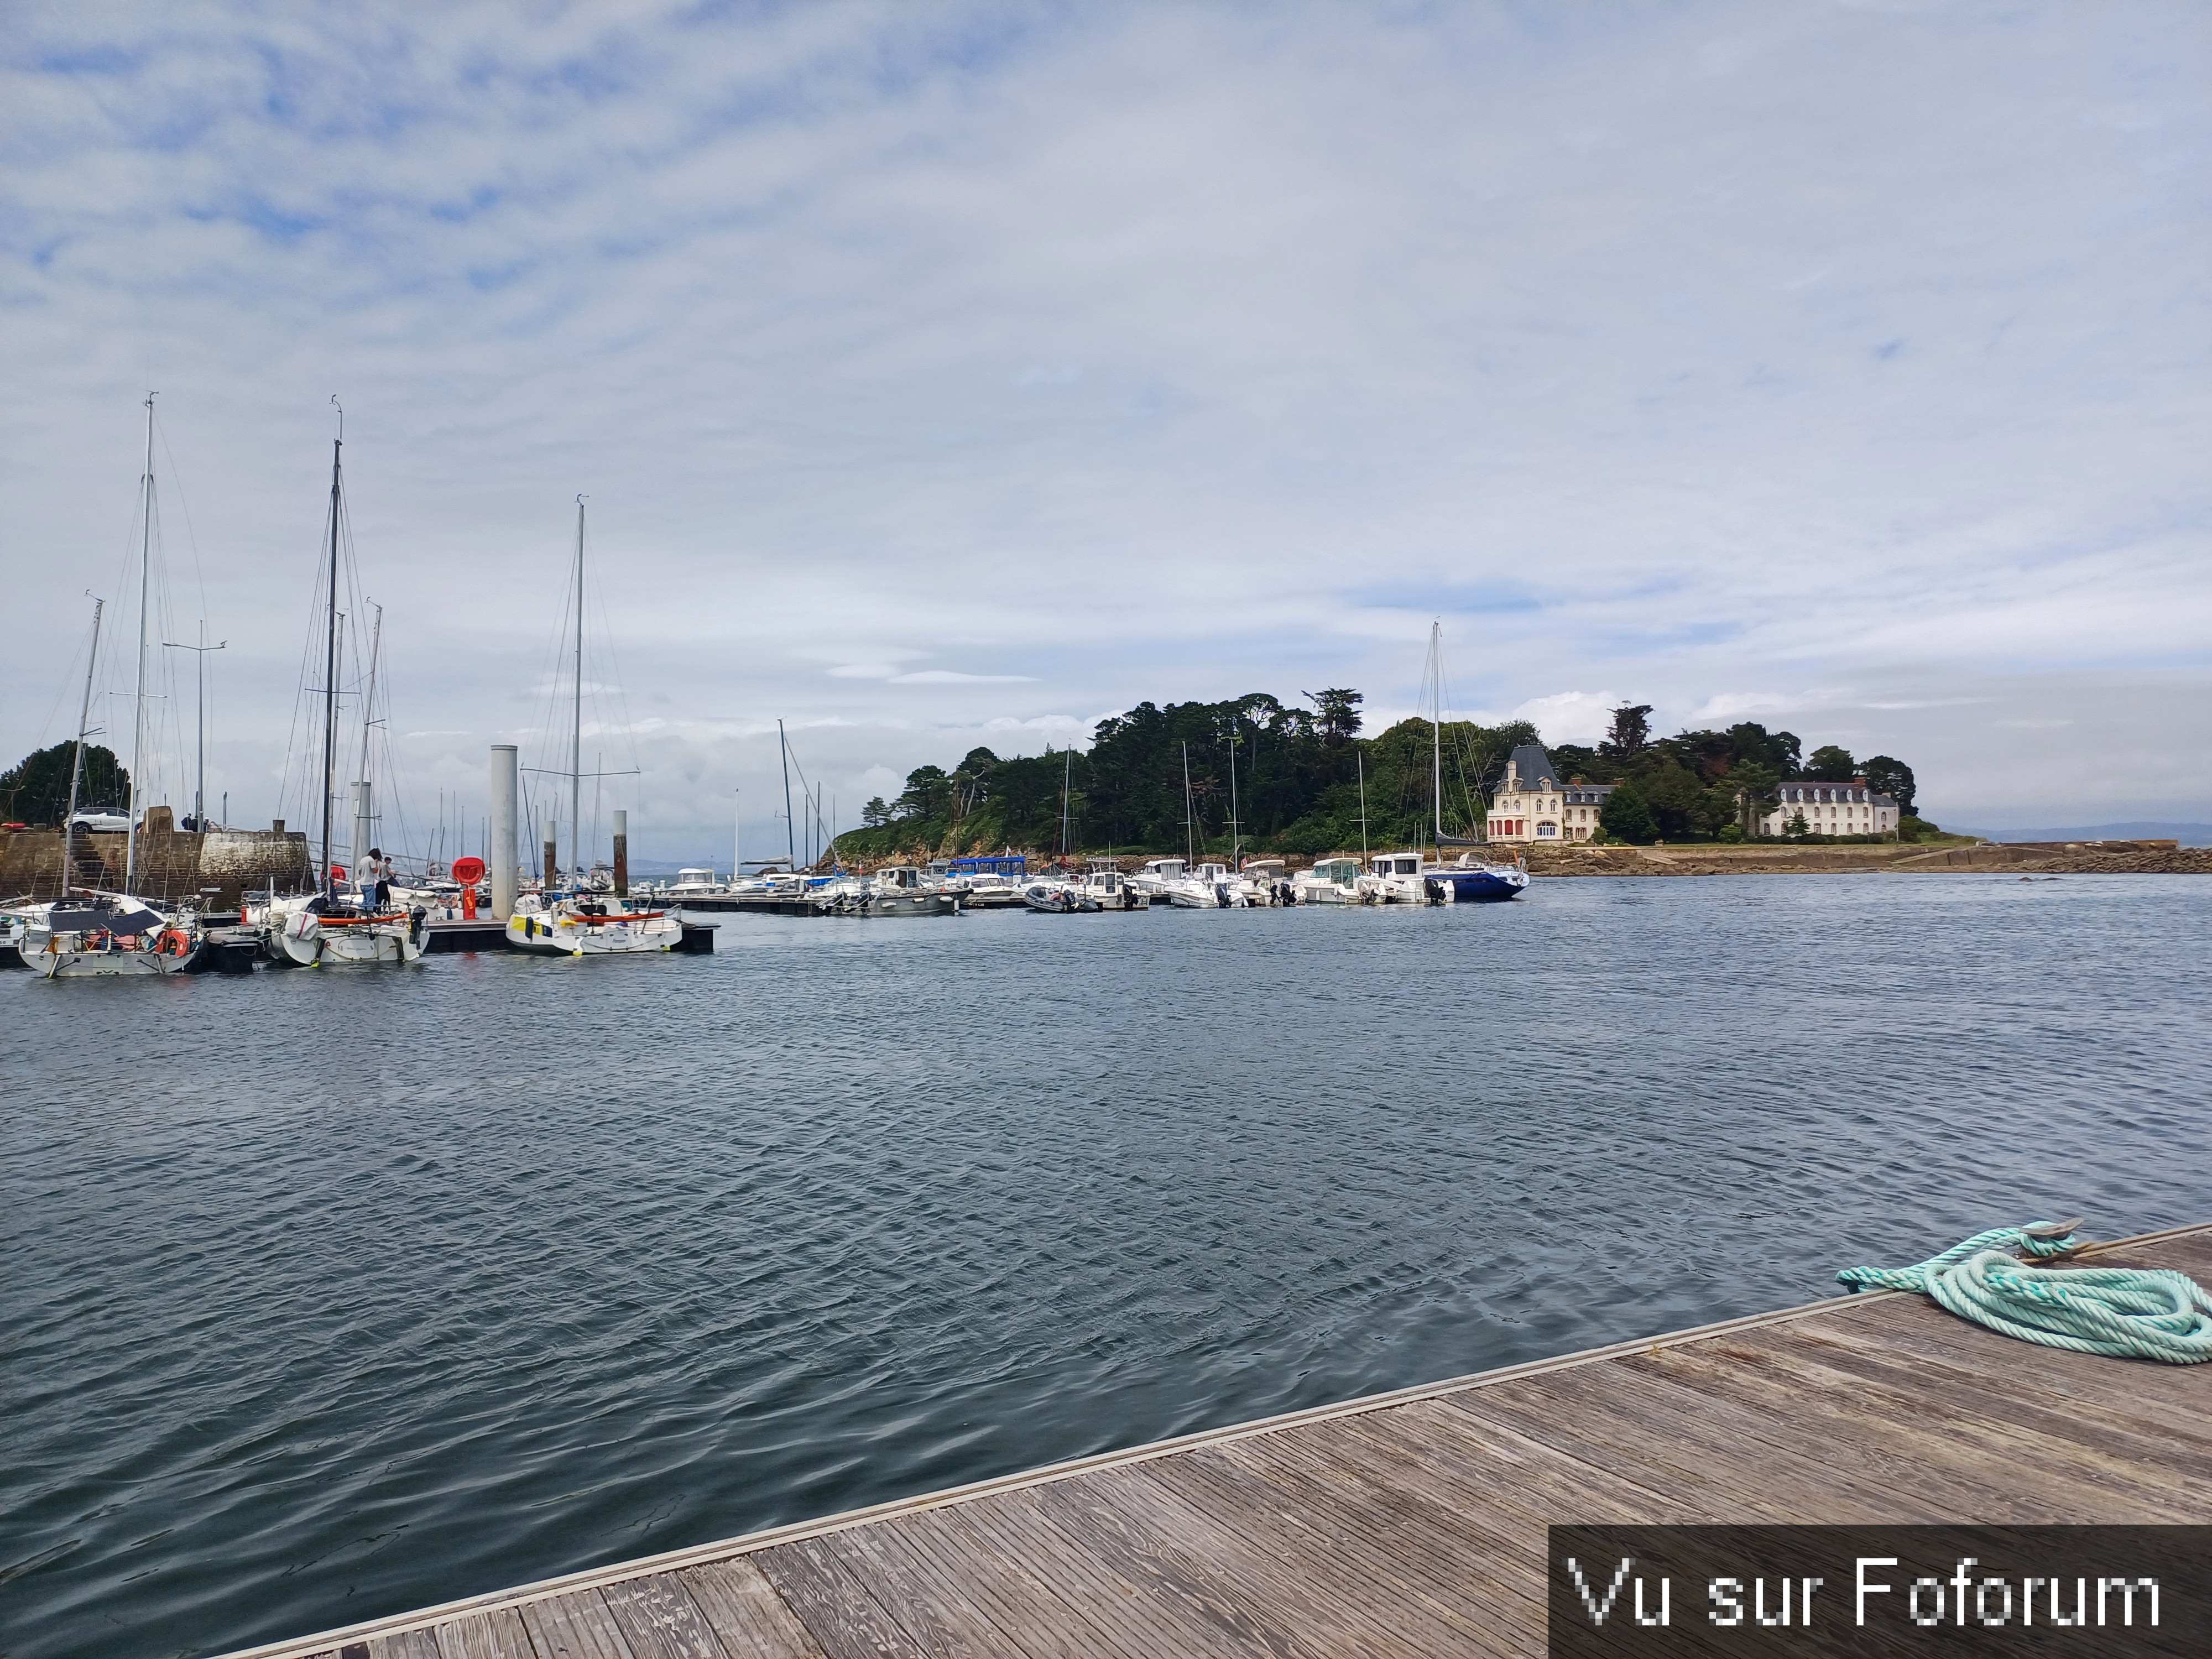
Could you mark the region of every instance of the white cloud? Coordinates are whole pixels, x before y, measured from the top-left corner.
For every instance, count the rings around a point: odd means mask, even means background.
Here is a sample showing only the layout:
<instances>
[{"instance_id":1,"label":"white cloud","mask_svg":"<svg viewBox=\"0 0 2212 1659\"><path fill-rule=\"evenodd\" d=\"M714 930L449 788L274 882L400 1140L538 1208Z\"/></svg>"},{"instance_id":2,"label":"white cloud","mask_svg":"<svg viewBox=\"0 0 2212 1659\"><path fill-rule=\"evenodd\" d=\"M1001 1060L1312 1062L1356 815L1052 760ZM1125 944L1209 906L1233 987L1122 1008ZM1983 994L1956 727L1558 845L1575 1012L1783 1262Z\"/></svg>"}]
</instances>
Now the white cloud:
<instances>
[{"instance_id":1,"label":"white cloud","mask_svg":"<svg viewBox=\"0 0 2212 1659\"><path fill-rule=\"evenodd\" d=\"M1401 11L1091 7L1039 13L985 5L277 9L204 0L152 9L18 5L0 63L0 295L13 394L0 405L0 580L30 632L18 682L61 683L82 587L112 584L137 472L137 398L162 389L173 615L233 642L211 665L210 774L252 799L282 765L327 481L327 397L342 391L362 579L386 600L394 720L492 730L543 673L579 491L587 492L608 627L654 773L636 787L672 824L727 775L765 791L777 715L850 773L942 760L961 741L1068 742L1094 708L1349 684L1377 709L1413 705L1429 619L1441 612L1466 703L1522 709L1620 684L1671 719L1850 723L1994 797L2018 763L1979 711L2056 686L2156 726L2148 764L2210 776L2212 501L2198 450L2212 410L2212 226L2200 185L2212 162L2212 13L2158 4L1775 8L1742 0L1538 15L1499 5ZM0 704L0 763L57 732L44 696ZM465 787L482 757L458 738L409 787ZM1561 702L1538 725L1588 732L1592 708Z\"/></svg>"},{"instance_id":2,"label":"white cloud","mask_svg":"<svg viewBox=\"0 0 2212 1659\"><path fill-rule=\"evenodd\" d=\"M1528 700L1512 709L1512 718L1533 722L1547 742L1593 745L1610 732L1612 710L1627 700L1613 692L1567 691Z\"/></svg>"}]
</instances>

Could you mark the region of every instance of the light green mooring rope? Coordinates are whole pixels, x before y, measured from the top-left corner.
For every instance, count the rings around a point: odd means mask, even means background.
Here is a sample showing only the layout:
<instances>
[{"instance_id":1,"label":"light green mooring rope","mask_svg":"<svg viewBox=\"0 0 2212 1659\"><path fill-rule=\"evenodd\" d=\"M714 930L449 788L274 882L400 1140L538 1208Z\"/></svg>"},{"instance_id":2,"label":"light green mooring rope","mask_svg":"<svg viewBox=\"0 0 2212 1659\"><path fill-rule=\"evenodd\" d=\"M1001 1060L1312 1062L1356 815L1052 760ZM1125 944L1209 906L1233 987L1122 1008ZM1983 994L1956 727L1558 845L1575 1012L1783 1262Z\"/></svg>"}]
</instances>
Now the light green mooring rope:
<instances>
[{"instance_id":1,"label":"light green mooring rope","mask_svg":"<svg viewBox=\"0 0 2212 1659\"><path fill-rule=\"evenodd\" d=\"M1952 1313L2023 1340L2077 1352L2184 1364L2212 1362L2212 1294L2179 1271L2093 1267L2039 1268L2005 1253L2005 1247L2019 1247L2033 1257L2052 1257L2076 1249L2077 1220L1986 1231L1916 1266L1901 1268L1853 1267L1838 1273L1838 1280L1850 1287L1923 1292Z\"/></svg>"}]
</instances>

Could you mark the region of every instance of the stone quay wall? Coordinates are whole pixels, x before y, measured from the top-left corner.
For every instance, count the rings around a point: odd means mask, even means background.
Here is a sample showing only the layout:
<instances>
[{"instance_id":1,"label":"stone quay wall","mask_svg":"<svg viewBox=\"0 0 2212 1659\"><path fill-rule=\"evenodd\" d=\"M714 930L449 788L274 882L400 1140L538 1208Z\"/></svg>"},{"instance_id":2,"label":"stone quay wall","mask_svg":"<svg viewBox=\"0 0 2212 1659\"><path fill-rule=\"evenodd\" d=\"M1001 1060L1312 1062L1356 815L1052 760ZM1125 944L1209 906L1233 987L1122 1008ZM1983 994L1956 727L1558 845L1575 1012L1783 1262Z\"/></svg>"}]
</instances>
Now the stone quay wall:
<instances>
[{"instance_id":1,"label":"stone quay wall","mask_svg":"<svg viewBox=\"0 0 2212 1659\"><path fill-rule=\"evenodd\" d=\"M301 891L312 884L312 863L306 834L297 831L221 830L193 834L176 831L167 808L149 810L139 836L137 896L176 902L198 897L208 909L235 909L245 890L275 885L279 892ZM63 891L63 833L58 830L0 831L0 899L54 898ZM124 832L79 832L76 838L72 885L121 890L127 861L128 837Z\"/></svg>"}]
</instances>

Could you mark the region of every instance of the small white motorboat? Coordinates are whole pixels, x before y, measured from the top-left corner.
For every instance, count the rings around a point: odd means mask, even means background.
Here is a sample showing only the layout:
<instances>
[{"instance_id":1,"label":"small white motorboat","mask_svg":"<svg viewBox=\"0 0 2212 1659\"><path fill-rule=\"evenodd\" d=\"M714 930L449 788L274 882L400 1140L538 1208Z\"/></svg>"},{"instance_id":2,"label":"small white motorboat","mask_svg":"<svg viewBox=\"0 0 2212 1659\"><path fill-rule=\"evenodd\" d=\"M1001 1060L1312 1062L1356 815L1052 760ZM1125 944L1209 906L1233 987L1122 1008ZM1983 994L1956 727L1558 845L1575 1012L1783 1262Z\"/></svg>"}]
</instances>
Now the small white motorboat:
<instances>
[{"instance_id":1,"label":"small white motorboat","mask_svg":"<svg viewBox=\"0 0 2212 1659\"><path fill-rule=\"evenodd\" d=\"M1359 889L1360 861L1352 857L1336 857L1316 861L1310 870L1300 872L1290 882L1298 903L1347 904L1363 902Z\"/></svg>"}]
</instances>

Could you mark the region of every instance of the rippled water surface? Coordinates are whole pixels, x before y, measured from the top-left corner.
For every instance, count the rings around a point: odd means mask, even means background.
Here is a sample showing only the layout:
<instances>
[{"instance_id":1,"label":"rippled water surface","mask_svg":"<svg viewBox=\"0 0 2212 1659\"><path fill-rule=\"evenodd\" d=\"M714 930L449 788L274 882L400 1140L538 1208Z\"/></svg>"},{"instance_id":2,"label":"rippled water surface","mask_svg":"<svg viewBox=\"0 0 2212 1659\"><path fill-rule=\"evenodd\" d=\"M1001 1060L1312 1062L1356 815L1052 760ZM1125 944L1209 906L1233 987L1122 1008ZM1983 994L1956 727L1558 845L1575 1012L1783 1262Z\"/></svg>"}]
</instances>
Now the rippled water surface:
<instances>
[{"instance_id":1,"label":"rippled water surface","mask_svg":"<svg viewBox=\"0 0 2212 1659\"><path fill-rule=\"evenodd\" d=\"M0 1649L11 1656L207 1653L1187 1431L1808 1299L1844 1264L1912 1261L1982 1226L2083 1211L2106 1237L2212 1215L2206 1124L2212 882L2153 877L2034 881L1966 876L1550 881L1512 906L872 921L725 918L715 957L569 963L496 956L229 979L55 983L0 976L6 1342Z\"/></svg>"}]
</instances>

